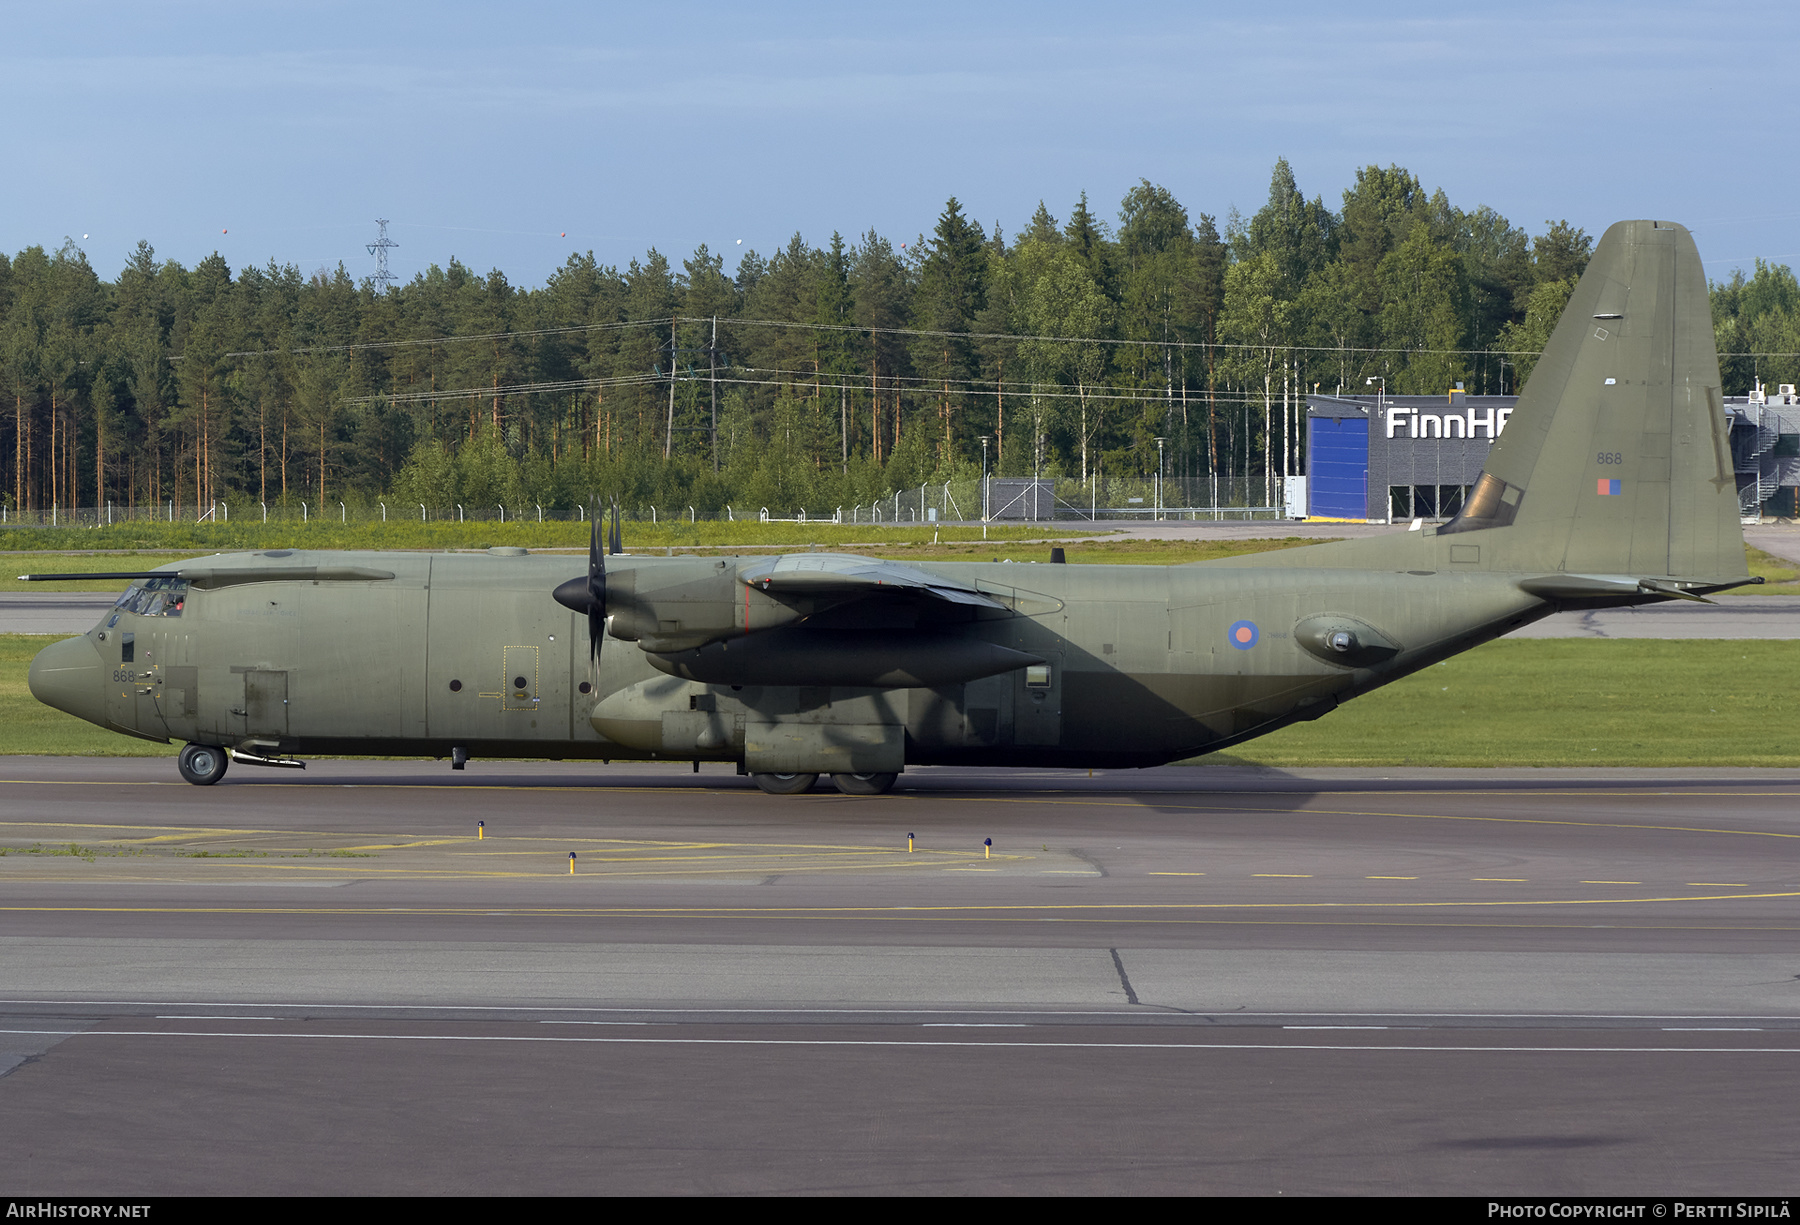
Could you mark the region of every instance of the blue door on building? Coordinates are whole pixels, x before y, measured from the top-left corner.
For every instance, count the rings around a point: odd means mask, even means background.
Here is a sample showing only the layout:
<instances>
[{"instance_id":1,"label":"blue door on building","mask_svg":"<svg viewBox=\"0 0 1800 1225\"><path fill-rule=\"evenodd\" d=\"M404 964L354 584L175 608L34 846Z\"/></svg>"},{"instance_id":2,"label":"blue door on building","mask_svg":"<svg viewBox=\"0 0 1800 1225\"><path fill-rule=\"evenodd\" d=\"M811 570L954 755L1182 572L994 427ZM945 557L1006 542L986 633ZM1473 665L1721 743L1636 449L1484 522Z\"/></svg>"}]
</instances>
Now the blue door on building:
<instances>
[{"instance_id":1,"label":"blue door on building","mask_svg":"<svg viewBox=\"0 0 1800 1225\"><path fill-rule=\"evenodd\" d=\"M1368 516L1367 478L1368 460L1368 423L1366 419L1315 417L1308 420L1308 514L1312 517L1363 519Z\"/></svg>"}]
</instances>

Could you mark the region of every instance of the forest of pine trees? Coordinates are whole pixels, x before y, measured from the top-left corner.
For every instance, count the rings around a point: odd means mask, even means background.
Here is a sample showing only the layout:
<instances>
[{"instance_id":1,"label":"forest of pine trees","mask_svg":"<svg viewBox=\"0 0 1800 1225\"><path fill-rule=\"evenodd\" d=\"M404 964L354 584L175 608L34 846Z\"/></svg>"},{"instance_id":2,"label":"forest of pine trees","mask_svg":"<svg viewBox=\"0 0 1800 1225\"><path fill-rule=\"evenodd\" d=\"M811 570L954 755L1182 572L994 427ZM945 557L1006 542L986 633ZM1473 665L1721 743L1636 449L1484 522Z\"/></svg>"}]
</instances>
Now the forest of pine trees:
<instances>
[{"instance_id":1,"label":"forest of pine trees","mask_svg":"<svg viewBox=\"0 0 1800 1225\"><path fill-rule=\"evenodd\" d=\"M1286 162L1276 164L1267 201L1252 217L1192 215L1167 191L1144 181L1107 221L1082 196L1060 220L1043 205L1015 234L985 226L950 199L929 235L899 245L875 233L743 255L732 276L704 245L677 265L654 249L622 270L575 254L541 287L521 288L452 260L386 292L338 271L230 267L216 254L187 269L141 244L112 282L102 281L73 243L0 257L0 389L13 428L0 428L0 499L10 509L170 503L194 511L224 499L291 507L300 501L571 508L595 495L639 506L832 508L979 471L985 437L990 471L1087 483L1154 474L1162 438L1165 472L1201 503L1271 504L1283 474L1301 470L1304 393L1316 387L1361 392L1375 375L1393 392L1516 392L1590 254L1591 236L1560 221L1532 236L1485 206L1464 212L1400 167L1363 169L1337 209L1302 194ZM1715 321L1729 395L1763 382L1800 382L1800 289L1790 268L1757 263L1754 276L1714 286Z\"/></svg>"}]
</instances>

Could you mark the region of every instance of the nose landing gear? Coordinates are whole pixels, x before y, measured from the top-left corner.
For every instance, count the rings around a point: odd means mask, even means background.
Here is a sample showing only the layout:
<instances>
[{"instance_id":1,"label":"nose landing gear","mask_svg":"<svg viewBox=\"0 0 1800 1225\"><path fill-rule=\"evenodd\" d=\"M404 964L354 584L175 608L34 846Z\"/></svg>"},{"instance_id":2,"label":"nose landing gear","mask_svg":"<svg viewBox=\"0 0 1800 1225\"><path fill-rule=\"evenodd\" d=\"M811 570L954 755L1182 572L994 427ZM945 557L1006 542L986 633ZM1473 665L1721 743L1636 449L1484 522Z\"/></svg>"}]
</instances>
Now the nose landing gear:
<instances>
[{"instance_id":1,"label":"nose landing gear","mask_svg":"<svg viewBox=\"0 0 1800 1225\"><path fill-rule=\"evenodd\" d=\"M229 762L228 756L222 747L189 743L183 748L178 758L178 770L184 780L195 785L210 785L217 782L225 775Z\"/></svg>"}]
</instances>

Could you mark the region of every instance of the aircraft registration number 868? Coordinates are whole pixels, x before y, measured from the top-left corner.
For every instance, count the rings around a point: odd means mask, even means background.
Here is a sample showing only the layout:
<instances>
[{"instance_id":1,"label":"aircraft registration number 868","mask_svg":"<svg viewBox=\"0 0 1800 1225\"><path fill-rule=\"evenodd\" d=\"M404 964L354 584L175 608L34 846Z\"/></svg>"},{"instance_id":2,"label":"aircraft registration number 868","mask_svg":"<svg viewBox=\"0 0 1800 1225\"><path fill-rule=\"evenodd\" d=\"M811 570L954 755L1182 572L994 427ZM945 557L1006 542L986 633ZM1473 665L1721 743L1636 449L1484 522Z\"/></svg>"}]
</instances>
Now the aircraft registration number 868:
<instances>
[{"instance_id":1,"label":"aircraft registration number 868","mask_svg":"<svg viewBox=\"0 0 1800 1225\"><path fill-rule=\"evenodd\" d=\"M1603 465L1619 465L1623 463L1623 457L1622 452L1598 452L1596 458L1597 463Z\"/></svg>"},{"instance_id":2,"label":"aircraft registration number 868","mask_svg":"<svg viewBox=\"0 0 1800 1225\"><path fill-rule=\"evenodd\" d=\"M118 669L113 672L112 678L114 682L135 682L138 678L135 671L126 669Z\"/></svg>"}]
</instances>

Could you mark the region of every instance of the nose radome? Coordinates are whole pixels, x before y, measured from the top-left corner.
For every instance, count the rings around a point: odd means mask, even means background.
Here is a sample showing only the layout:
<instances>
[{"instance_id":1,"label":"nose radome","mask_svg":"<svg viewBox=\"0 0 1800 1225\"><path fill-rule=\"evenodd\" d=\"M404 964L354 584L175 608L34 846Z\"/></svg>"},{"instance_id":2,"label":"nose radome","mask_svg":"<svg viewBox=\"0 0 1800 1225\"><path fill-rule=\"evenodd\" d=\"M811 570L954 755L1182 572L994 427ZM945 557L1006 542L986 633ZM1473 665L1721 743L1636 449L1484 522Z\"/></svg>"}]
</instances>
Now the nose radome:
<instances>
[{"instance_id":1,"label":"nose radome","mask_svg":"<svg viewBox=\"0 0 1800 1225\"><path fill-rule=\"evenodd\" d=\"M105 693L104 688L105 665L96 647L88 637L78 637L55 643L37 654L30 665L28 680L30 691L40 702L96 724L104 724Z\"/></svg>"}]
</instances>

